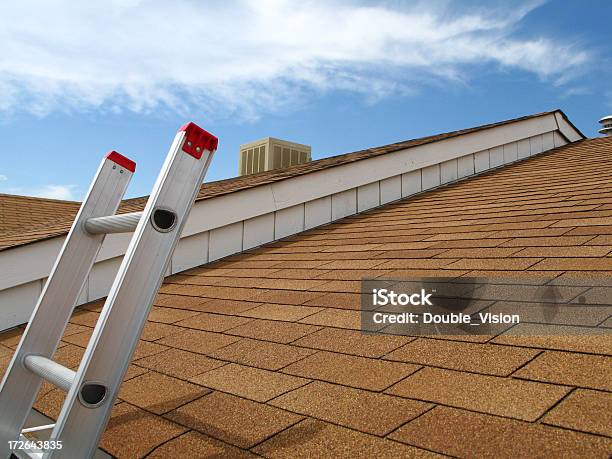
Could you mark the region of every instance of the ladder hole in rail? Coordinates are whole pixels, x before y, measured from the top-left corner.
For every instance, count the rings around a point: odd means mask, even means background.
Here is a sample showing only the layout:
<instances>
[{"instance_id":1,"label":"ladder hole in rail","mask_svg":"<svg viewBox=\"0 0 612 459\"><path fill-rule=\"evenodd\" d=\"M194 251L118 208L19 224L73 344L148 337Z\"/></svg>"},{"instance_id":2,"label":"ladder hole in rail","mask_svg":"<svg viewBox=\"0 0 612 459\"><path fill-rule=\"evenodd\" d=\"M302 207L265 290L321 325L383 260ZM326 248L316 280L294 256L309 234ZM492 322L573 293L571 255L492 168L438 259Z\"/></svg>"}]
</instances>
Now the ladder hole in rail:
<instances>
[{"instance_id":1,"label":"ladder hole in rail","mask_svg":"<svg viewBox=\"0 0 612 459\"><path fill-rule=\"evenodd\" d=\"M153 211L152 218L152 223L154 228L158 231L163 232L167 232L171 231L174 227L176 223L176 215L173 211L165 209L159 208Z\"/></svg>"},{"instance_id":2,"label":"ladder hole in rail","mask_svg":"<svg viewBox=\"0 0 612 459\"><path fill-rule=\"evenodd\" d=\"M86 383L81 387L80 394L80 398L84 405L90 407L95 407L101 404L104 400L106 396L106 388L104 385L97 383Z\"/></svg>"}]
</instances>

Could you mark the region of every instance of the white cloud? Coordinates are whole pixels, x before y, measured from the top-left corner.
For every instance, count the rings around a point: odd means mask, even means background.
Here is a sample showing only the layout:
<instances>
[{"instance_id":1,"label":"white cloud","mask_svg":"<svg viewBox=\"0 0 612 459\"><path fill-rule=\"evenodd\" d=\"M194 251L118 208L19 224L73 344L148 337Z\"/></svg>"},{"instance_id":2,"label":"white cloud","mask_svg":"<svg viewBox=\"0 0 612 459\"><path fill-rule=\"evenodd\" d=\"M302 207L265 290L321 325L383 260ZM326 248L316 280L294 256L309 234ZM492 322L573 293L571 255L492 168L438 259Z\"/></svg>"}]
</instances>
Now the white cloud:
<instances>
[{"instance_id":1,"label":"white cloud","mask_svg":"<svg viewBox=\"0 0 612 459\"><path fill-rule=\"evenodd\" d=\"M0 182L8 180L8 177L6 175L0 174Z\"/></svg>"},{"instance_id":2,"label":"white cloud","mask_svg":"<svg viewBox=\"0 0 612 459\"><path fill-rule=\"evenodd\" d=\"M36 196L54 199L70 200L74 199L73 191L75 187L74 185L58 185L50 184L42 186L34 191L31 195Z\"/></svg>"},{"instance_id":3,"label":"white cloud","mask_svg":"<svg viewBox=\"0 0 612 459\"><path fill-rule=\"evenodd\" d=\"M92 2L22 0L3 4L0 28L3 58L0 62L0 111L7 113L22 111L43 115L55 110L100 110L146 112L162 109L183 112L195 110L218 116L256 117L260 111L280 111L315 93L339 89L363 94L372 101L390 94L415 92L429 84L468 82L478 63L531 72L540 79L561 85L589 61L589 54L567 41L537 35L532 38L517 37L515 29L525 15L541 3L530 2L500 9L467 9L460 3L426 3L323 1L253 0L218 2L143 0Z\"/></svg>"},{"instance_id":4,"label":"white cloud","mask_svg":"<svg viewBox=\"0 0 612 459\"><path fill-rule=\"evenodd\" d=\"M47 184L28 189L20 187L16 188L15 187L4 190L2 192L9 194L29 196L63 200L77 200L74 192L77 186L73 185L65 185Z\"/></svg>"}]
</instances>

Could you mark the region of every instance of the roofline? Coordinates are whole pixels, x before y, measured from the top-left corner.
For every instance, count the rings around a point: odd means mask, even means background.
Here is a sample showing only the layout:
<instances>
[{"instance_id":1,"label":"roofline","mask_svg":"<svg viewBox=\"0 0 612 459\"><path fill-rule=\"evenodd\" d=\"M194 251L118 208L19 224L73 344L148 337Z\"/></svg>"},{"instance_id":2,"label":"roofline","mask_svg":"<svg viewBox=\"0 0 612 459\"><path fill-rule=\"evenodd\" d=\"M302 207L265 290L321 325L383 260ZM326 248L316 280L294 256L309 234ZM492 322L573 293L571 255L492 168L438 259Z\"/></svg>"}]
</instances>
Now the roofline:
<instances>
[{"instance_id":1,"label":"roofline","mask_svg":"<svg viewBox=\"0 0 612 459\"><path fill-rule=\"evenodd\" d=\"M469 134L475 132L491 129L508 124L545 116L552 115L559 113L583 139L587 138L569 119L565 113L559 108L552 110L514 118L498 122L481 125L470 128L466 128L447 132L445 132L401 142L394 143L378 147L371 147L367 150L372 150L386 148L396 145L400 145L400 146L396 151L407 148L401 146L401 144L412 141L420 141L431 138L431 141L427 141L424 143L433 143L437 142L461 135ZM444 138L439 138L437 137L444 135ZM337 156L343 156L344 154Z\"/></svg>"},{"instance_id":2,"label":"roofline","mask_svg":"<svg viewBox=\"0 0 612 459\"><path fill-rule=\"evenodd\" d=\"M282 169L267 171L249 175L230 178L203 184L196 198L196 202L202 201L281 182L303 176L368 159L382 156L391 153L410 150L414 148L450 140L465 135L472 134L537 118L549 116L559 113L563 118L582 138L586 138L580 131L571 124L561 109L534 114L460 130L451 131L409 140L319 159L311 162ZM137 211L146 203L147 195L123 200L119 213ZM60 236L67 233L67 229L53 232L33 240L4 247L0 247L0 251L18 247ZM228 184L233 182L237 185L233 187L227 187L207 196L206 191L215 186ZM259 179L255 184L253 179ZM559 123L555 121L557 128ZM41 229L37 227L32 230Z\"/></svg>"},{"instance_id":3,"label":"roofline","mask_svg":"<svg viewBox=\"0 0 612 459\"><path fill-rule=\"evenodd\" d=\"M21 195L5 193L0 193L0 197L4 196L7 197L24 198L29 199L33 199L43 201L59 203L64 203L81 204L81 201L65 200L52 198L48 198L35 196L25 195Z\"/></svg>"},{"instance_id":4,"label":"roofline","mask_svg":"<svg viewBox=\"0 0 612 459\"><path fill-rule=\"evenodd\" d=\"M425 136L375 147L371 147L361 150L329 156L311 161L305 164L311 165L336 158L336 159L367 152L369 151L374 153L378 150L386 149L385 153L390 153L402 150L413 147L403 145L409 142L419 142L417 146L437 142L458 136L468 134L479 131L491 129L508 124L521 121L549 115L559 113L564 119L583 139L587 138L569 119L562 109L557 108L552 110L505 120L498 122L467 128ZM202 187L219 184L223 184L235 181L239 181L245 177L251 178L277 172L303 168L304 164L300 164L270 171L265 171L245 176L238 176L204 183ZM269 140L279 140L283 142L293 143L297 145L308 147L307 145L300 144L268 136L255 141L240 145L241 148L248 145ZM27 196L3 194L1 192L0 195L22 197L66 203L81 203L78 201L60 200ZM124 199L122 203L144 199L148 198L148 194L147 195ZM300 175L311 173L317 170L305 170ZM196 197L196 201L207 199L209 197ZM368 158L367 157L357 159L355 160L360 161ZM334 167L341 164L335 164L328 167ZM280 180L285 180L291 177L287 177ZM215 196L225 194L221 193ZM252 186L260 186L256 184Z\"/></svg>"},{"instance_id":5,"label":"roofline","mask_svg":"<svg viewBox=\"0 0 612 459\"><path fill-rule=\"evenodd\" d=\"M555 109L550 111L533 114L488 124L421 137L375 147L371 147L361 150L326 157L314 160L304 164L295 165L280 169L260 172L246 176L239 176L210 182L206 182L203 186L217 184L223 184L241 180L247 177L252 178L276 172L284 171L283 172L300 169L326 161L369 152L376 153L384 148L386 153L391 153L427 144L435 143L455 137L498 127L518 122L559 113L583 139L587 138L567 117L565 113L560 109ZM297 175L305 175L320 170L319 168L314 170L306 170ZM144 199L149 196L145 195L140 197L130 198L128 200L133 200ZM405 146L405 144L411 142L418 143L412 146ZM361 161L370 157L362 157L354 161ZM196 201L204 199L208 199L208 197L197 197ZM335 167L344 163L330 165L329 167ZM279 180L285 180L293 176L289 176ZM225 193L221 193L214 196L219 196ZM252 186L260 186L258 184Z\"/></svg>"},{"instance_id":6,"label":"roofline","mask_svg":"<svg viewBox=\"0 0 612 459\"><path fill-rule=\"evenodd\" d=\"M371 147L361 150L329 156L311 161L307 164L310 165L336 158L340 158L370 151L375 152L377 150L386 149L385 153L390 153L402 150L413 147L401 145L410 142L423 142L415 146L438 142L462 135L468 134L479 131L491 129L508 124L535 118L559 113L583 139L587 138L568 118L564 112L560 109L555 109L550 111L524 116L493 123L436 134L407 140L384 145L376 147ZM300 164L280 169L260 172L246 176L240 176L208 182L203 185L221 184L226 183L246 177L254 177L276 172L302 168L305 164ZM143 199L149 197L146 195L128 199ZM307 174L314 171L304 171L303 174ZM356 160L359 161L369 158L365 157ZM388 149L393 147L398 146L394 149ZM195 200L200 200L204 198L198 198ZM440 136L446 136L441 139ZM334 167L337 165L333 165L329 167Z\"/></svg>"}]
</instances>

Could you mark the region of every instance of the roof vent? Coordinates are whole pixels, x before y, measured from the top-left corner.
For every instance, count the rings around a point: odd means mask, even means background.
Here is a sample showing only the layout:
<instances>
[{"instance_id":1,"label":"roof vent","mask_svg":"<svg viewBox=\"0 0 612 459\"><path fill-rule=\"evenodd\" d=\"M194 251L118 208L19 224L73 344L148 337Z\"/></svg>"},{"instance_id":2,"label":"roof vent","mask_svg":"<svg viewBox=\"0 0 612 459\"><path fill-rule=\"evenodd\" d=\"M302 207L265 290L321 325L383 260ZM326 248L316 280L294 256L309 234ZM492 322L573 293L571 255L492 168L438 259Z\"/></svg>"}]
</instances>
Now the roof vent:
<instances>
[{"instance_id":1,"label":"roof vent","mask_svg":"<svg viewBox=\"0 0 612 459\"><path fill-rule=\"evenodd\" d=\"M294 165L307 163L311 161L311 148L310 146L269 137L260 140L241 145L239 156L239 175L246 175L275 169L279 169Z\"/></svg>"},{"instance_id":2,"label":"roof vent","mask_svg":"<svg viewBox=\"0 0 612 459\"><path fill-rule=\"evenodd\" d=\"M602 126L600 130L599 128L599 133L606 136L612 136L612 115L608 115L600 119L599 122Z\"/></svg>"}]
</instances>

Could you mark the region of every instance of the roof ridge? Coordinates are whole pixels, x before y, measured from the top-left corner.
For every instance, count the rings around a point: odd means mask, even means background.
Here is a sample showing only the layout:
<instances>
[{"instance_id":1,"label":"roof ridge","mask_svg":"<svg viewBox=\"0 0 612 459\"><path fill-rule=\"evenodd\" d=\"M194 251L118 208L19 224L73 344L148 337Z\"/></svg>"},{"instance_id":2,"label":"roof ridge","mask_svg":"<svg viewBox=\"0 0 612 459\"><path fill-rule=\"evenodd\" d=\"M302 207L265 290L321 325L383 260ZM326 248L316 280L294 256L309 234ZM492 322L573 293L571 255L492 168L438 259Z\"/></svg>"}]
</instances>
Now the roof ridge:
<instances>
[{"instance_id":1,"label":"roof ridge","mask_svg":"<svg viewBox=\"0 0 612 459\"><path fill-rule=\"evenodd\" d=\"M391 143L380 146L376 146L350 152L325 157L314 160L307 163L294 165L279 169L275 169L242 176L238 176L214 181L206 182L203 186L215 184L217 185L241 181L242 180L251 180L256 177L263 177L269 175L282 175L288 171L295 171L326 162L361 154L365 156L366 153L381 154L389 153L412 147L447 139L462 135L493 128L512 123L548 115L558 112L585 138L586 138L569 120L563 111L557 108L553 110L512 118L497 122L484 124L467 128L459 129L435 134ZM147 198L148 194L123 201L127 201ZM388 150L393 147L398 147L395 149Z\"/></svg>"}]
</instances>

